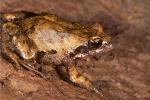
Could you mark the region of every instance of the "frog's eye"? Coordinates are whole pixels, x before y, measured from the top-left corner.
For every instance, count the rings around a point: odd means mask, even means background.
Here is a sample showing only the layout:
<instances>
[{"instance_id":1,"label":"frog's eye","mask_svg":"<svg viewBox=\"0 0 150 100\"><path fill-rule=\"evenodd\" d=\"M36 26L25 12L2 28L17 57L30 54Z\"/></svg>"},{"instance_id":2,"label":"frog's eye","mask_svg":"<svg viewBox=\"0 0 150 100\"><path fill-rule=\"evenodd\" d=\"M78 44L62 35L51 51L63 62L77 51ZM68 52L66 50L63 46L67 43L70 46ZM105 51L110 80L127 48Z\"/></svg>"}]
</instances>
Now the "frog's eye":
<instances>
[{"instance_id":1,"label":"frog's eye","mask_svg":"<svg viewBox=\"0 0 150 100\"><path fill-rule=\"evenodd\" d=\"M99 47L102 45L103 40L102 40L99 38L96 38L89 40L88 43L89 48L91 49Z\"/></svg>"}]
</instances>

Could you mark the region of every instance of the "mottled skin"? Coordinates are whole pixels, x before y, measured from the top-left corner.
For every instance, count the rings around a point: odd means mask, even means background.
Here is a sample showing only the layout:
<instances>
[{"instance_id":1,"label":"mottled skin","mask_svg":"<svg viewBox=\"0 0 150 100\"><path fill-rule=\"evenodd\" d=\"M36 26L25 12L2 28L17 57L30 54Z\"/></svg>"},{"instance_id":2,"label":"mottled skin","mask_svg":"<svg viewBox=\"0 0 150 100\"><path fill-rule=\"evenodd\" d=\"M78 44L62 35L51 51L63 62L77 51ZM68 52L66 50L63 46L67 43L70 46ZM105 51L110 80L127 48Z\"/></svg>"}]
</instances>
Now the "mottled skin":
<instances>
[{"instance_id":1,"label":"mottled skin","mask_svg":"<svg viewBox=\"0 0 150 100\"><path fill-rule=\"evenodd\" d=\"M97 23L89 26L83 26L79 24L66 21L63 20L53 15L47 14L40 14L38 15L29 13L21 12L15 12L11 13L3 13L2 16L2 52L3 56L13 63L15 68L20 69L20 65L30 70L43 77L45 76L40 72L34 69L35 68L34 64L63 64L65 67L69 76L70 81L88 89L95 90L98 94L98 90L94 87L89 79L85 77L77 71L75 63L76 58L81 58L81 59L92 55L110 50L111 46L111 38L103 32L101 25Z\"/></svg>"}]
</instances>

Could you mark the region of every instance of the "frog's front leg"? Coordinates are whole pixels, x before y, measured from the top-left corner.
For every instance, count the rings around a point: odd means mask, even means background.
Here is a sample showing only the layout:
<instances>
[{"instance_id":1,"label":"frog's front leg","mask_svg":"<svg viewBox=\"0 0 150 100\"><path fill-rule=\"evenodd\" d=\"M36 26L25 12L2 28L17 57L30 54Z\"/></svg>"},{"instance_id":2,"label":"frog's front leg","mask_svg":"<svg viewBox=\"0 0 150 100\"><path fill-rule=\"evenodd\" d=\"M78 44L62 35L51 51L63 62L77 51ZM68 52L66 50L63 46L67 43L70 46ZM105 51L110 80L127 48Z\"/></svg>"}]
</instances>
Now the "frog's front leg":
<instances>
[{"instance_id":1,"label":"frog's front leg","mask_svg":"<svg viewBox=\"0 0 150 100\"><path fill-rule=\"evenodd\" d=\"M77 69L76 70L76 66L71 58L67 58L63 61L65 64L65 66L67 71L69 75L70 81L80 86L90 90L94 91L99 94L101 94L94 86L90 80L86 77L79 73Z\"/></svg>"}]
</instances>

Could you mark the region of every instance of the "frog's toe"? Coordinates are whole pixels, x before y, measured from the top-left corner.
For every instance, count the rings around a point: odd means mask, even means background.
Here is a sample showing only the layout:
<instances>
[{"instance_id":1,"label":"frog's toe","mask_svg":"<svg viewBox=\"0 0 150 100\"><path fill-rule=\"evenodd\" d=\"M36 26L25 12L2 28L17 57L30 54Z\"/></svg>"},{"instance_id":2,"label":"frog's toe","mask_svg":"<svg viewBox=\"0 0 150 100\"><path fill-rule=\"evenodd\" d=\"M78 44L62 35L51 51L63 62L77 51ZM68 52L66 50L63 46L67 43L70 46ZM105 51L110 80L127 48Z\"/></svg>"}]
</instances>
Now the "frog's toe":
<instances>
[{"instance_id":1,"label":"frog's toe","mask_svg":"<svg viewBox=\"0 0 150 100\"><path fill-rule=\"evenodd\" d=\"M103 96L103 93L98 90L98 89L93 86L92 85L90 89L101 96Z\"/></svg>"},{"instance_id":2,"label":"frog's toe","mask_svg":"<svg viewBox=\"0 0 150 100\"><path fill-rule=\"evenodd\" d=\"M33 72L34 73L41 77L45 79L47 79L47 78L44 74L39 71L35 69L34 70L34 65L24 61L20 61L20 64L26 69Z\"/></svg>"}]
</instances>

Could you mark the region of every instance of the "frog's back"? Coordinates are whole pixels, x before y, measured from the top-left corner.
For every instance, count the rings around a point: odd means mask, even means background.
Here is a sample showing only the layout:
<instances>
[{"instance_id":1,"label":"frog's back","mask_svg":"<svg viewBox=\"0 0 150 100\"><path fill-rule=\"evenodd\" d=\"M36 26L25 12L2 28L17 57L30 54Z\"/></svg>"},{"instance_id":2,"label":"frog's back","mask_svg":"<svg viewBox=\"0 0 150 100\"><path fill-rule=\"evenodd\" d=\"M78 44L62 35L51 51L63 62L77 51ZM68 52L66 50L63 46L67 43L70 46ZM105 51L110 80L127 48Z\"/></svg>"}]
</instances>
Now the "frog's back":
<instances>
[{"instance_id":1,"label":"frog's back","mask_svg":"<svg viewBox=\"0 0 150 100\"><path fill-rule=\"evenodd\" d=\"M67 53L70 52L79 46L87 42L88 37L87 35L81 36L78 34L79 30L72 29L69 27L64 26L66 25L62 25L54 21L51 21L40 16L37 16L33 18L29 18L23 21L22 26L25 28L23 29L28 29L28 36L36 45L39 51L43 51L45 52L53 50L56 50L58 56L62 56ZM30 30L32 31L29 31Z\"/></svg>"}]
</instances>

